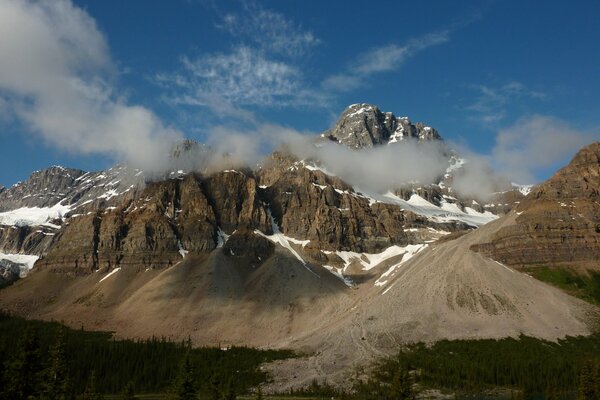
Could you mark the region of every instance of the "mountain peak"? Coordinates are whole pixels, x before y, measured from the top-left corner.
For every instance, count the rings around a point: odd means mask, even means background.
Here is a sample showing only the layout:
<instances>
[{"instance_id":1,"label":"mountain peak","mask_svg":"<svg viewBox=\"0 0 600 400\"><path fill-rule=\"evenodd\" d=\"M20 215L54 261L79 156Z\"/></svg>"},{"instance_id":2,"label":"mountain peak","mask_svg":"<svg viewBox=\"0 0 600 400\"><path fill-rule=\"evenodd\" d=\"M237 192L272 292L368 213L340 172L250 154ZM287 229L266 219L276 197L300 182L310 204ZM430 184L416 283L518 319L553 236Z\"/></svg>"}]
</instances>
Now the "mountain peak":
<instances>
[{"instance_id":1,"label":"mountain peak","mask_svg":"<svg viewBox=\"0 0 600 400\"><path fill-rule=\"evenodd\" d=\"M357 103L349 106L343 111L334 128L324 133L322 136L351 148L360 148L400 142L406 139L424 141L442 139L435 129L422 123L411 123L408 117L397 117L391 112L382 112L377 105L365 103Z\"/></svg>"}]
</instances>

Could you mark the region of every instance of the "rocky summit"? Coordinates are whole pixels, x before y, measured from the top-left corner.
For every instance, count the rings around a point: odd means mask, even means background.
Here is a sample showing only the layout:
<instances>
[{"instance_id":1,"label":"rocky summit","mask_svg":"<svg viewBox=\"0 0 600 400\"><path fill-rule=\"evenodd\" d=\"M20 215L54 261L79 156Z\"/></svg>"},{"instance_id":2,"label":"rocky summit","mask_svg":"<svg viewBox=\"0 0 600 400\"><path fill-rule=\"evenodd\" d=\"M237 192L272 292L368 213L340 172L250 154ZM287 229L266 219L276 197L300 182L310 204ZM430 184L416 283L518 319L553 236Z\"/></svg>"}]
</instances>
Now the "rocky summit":
<instances>
[{"instance_id":1,"label":"rocky summit","mask_svg":"<svg viewBox=\"0 0 600 400\"><path fill-rule=\"evenodd\" d=\"M496 193L484 202L455 191L454 182L470 162L449 148L443 152L445 168L433 182L412 182L378 191L364 191L328 171L323 160L302 158L285 148L268 155L256 168L209 169L202 156L211 153L209 148L188 140L171 151L174 168L159 176L121 165L95 173L55 166L32 174L28 180L0 191L0 286L0 308L31 317L64 320L67 324L114 331L121 337L148 337L157 334L179 339L189 337L197 344L225 343L292 348L316 354L311 362L338 383L347 380L351 366L394 351L398 343L449 338L498 337L528 334L549 339L590 332L589 316L598 315L598 309L519 272L510 267L557 264L596 268L600 257L599 182L600 143L582 149L570 164L546 182L530 191L499 181ZM313 140L315 147L326 141L358 152L380 147L444 141L435 129L367 104L349 105L333 128ZM290 363L277 366L277 384L281 389L312 381L316 371Z\"/></svg>"},{"instance_id":2,"label":"rocky summit","mask_svg":"<svg viewBox=\"0 0 600 400\"><path fill-rule=\"evenodd\" d=\"M372 147L378 145L388 144L410 139L423 140L442 140L436 129L421 123L412 124L408 117L397 117L391 112L383 112L375 105L361 103L349 106L342 114L334 128L324 133L322 137L338 142L352 148Z\"/></svg>"}]
</instances>

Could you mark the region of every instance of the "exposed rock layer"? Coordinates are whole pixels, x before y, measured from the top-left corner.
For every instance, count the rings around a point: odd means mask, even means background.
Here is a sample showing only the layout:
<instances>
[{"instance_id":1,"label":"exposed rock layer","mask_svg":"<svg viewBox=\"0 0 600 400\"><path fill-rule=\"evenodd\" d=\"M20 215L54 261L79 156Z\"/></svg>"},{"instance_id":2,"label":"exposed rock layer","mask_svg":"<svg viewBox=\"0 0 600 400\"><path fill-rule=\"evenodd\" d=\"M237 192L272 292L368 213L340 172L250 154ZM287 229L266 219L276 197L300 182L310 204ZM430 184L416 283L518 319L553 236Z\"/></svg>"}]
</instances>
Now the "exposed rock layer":
<instances>
[{"instance_id":1,"label":"exposed rock layer","mask_svg":"<svg viewBox=\"0 0 600 400\"><path fill-rule=\"evenodd\" d=\"M589 268L600 270L600 142L596 142L579 151L569 165L558 171L554 176L531 192L517 208L518 216L515 224L505 227L496 233L488 243L478 245L473 248L506 264L523 267L542 266L554 267L567 266L582 270Z\"/></svg>"}]
</instances>

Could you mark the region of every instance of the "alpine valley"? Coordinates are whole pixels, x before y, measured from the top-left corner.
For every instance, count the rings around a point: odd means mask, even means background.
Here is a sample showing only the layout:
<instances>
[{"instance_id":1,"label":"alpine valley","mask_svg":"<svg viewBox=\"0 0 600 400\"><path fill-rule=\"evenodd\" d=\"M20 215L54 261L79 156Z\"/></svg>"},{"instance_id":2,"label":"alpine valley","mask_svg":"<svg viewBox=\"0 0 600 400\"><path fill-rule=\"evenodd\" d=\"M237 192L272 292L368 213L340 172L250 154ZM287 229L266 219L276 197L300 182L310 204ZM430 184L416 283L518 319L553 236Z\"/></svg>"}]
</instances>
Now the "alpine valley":
<instances>
[{"instance_id":1,"label":"alpine valley","mask_svg":"<svg viewBox=\"0 0 600 400\"><path fill-rule=\"evenodd\" d=\"M485 199L459 191L456 182L463 178L470 161L451 149L434 128L381 110L372 104L353 104L344 111L333 128L314 138L312 147L335 146L359 154L382 148L390 149L437 147L444 162L433 183L394 184L384 190L368 189L330 170L325 159L299 157L291 147L282 147L254 167L200 168L186 169L189 160L201 159L211 149L189 140L171 150L174 169L160 176L120 164L100 173L55 166L31 174L30 178L0 192L0 309L32 319L58 320L77 328L114 331L119 338L166 337L179 340L189 338L196 345L235 345L296 350L304 356L268 364L276 391L300 387L322 377L343 386L358 369L385 355L394 354L402 344L445 340L531 336L547 340L591 334L600 322L600 308L536 278L535 270L563 268L581 277L600 269L600 142L593 143L579 151L570 163L545 182L535 187L514 185L499 178L493 180L494 192Z\"/></svg>"}]
</instances>

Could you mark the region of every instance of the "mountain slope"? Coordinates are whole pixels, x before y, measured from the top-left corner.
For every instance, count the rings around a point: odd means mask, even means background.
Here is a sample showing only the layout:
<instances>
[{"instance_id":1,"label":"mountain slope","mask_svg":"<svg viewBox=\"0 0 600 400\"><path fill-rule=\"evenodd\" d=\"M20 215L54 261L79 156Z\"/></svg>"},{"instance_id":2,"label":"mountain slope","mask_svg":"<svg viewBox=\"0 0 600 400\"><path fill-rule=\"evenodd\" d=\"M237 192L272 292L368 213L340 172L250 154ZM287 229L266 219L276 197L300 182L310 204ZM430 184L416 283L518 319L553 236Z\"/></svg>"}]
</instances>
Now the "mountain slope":
<instances>
[{"instance_id":1,"label":"mountain slope","mask_svg":"<svg viewBox=\"0 0 600 400\"><path fill-rule=\"evenodd\" d=\"M489 242L476 246L474 249L508 265L524 267L546 266L550 267L567 266L583 272L587 269L600 270L600 142L596 142L580 150L569 164L537 188L533 190L517 208L518 216L513 224L505 227L490 238Z\"/></svg>"},{"instance_id":2,"label":"mountain slope","mask_svg":"<svg viewBox=\"0 0 600 400\"><path fill-rule=\"evenodd\" d=\"M282 150L269 155L257 169L238 168L219 171L178 169L151 180L140 171L119 167L95 174L55 167L34 173L28 181L0 192L0 285L24 274L36 259L32 272L1 292L0 307L29 317L62 320L74 326L115 331L119 337L167 336L177 340L191 337L195 344L238 344L299 349L315 355L274 365L280 388L301 384L326 374L338 383L344 381L355 365L363 365L376 356L396 351L399 343L457 338L501 337L525 334L549 339L589 333L600 316L598 309L513 269L500 257L543 257L550 245L530 246L546 238L553 244L553 228L536 239L527 230L541 231L555 223L552 215L571 216L569 226L575 237L565 242L558 254L574 253L593 261L597 212L598 144L578 154L572 164L525 197L518 188L505 187L492 206L459 195L453 188L453 180L468 161L449 150L444 155L448 161L433 184L415 182L378 192L365 192L329 172L321 160L303 159ZM357 153L381 146L393 150L413 140L420 145L443 139L433 130L363 104L346 109L335 128L317 139L316 146L330 140ZM185 166L203 164L195 156L209 149L187 141L173 151Z\"/></svg>"}]
</instances>

